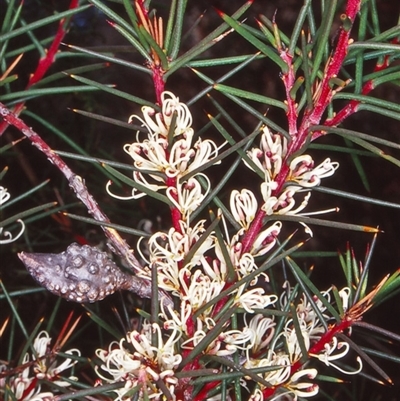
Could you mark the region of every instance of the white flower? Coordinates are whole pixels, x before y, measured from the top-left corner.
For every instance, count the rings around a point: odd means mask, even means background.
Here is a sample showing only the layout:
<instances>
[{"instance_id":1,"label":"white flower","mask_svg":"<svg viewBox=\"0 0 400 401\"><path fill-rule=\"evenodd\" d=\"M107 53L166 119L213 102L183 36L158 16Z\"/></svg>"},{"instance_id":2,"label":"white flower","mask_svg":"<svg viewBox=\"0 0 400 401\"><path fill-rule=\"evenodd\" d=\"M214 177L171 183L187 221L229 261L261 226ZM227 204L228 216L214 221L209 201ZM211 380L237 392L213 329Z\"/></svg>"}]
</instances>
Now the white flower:
<instances>
[{"instance_id":1,"label":"white flower","mask_svg":"<svg viewBox=\"0 0 400 401\"><path fill-rule=\"evenodd\" d=\"M300 345L298 335L294 327L293 320L289 319L286 323L282 331L275 339L271 347L274 350L277 344L281 341L281 337L285 339L286 349L291 363L296 363L303 356ZM303 345L308 352L310 348L312 340L319 340L321 336L325 331L322 325L318 321L317 319L312 319L310 323L306 321L298 314L298 321L300 328Z\"/></svg>"},{"instance_id":2,"label":"white flower","mask_svg":"<svg viewBox=\"0 0 400 401\"><path fill-rule=\"evenodd\" d=\"M232 214L235 219L244 229L248 229L251 223L254 219L258 209L257 201L253 193L250 190L244 189L240 192L234 189L231 194L230 205Z\"/></svg>"},{"instance_id":3,"label":"white flower","mask_svg":"<svg viewBox=\"0 0 400 401\"><path fill-rule=\"evenodd\" d=\"M217 337L212 341L211 341L203 352L207 355L228 356L234 354L238 349L242 350L246 350L251 346L251 342L253 335L252 331L246 327L242 330L227 330L229 331L219 333ZM199 318L197 321L197 328L193 336L182 343L181 346L184 349L192 349L198 345L207 335L207 333L216 325L212 318L205 318L203 323Z\"/></svg>"},{"instance_id":4,"label":"white flower","mask_svg":"<svg viewBox=\"0 0 400 401\"><path fill-rule=\"evenodd\" d=\"M51 339L46 331L41 331L34 340L33 346L36 352L36 356L32 355L32 359L36 358L36 361L33 367L33 371L35 372L37 378L42 379L46 379L62 387L68 387L70 383L60 380L55 380L60 373L74 366L77 361L70 358L65 358L62 363L58 363L55 357L50 357L44 358L50 351L50 347ZM80 356L81 354L78 349L70 349L64 353L73 356Z\"/></svg>"},{"instance_id":5,"label":"white flower","mask_svg":"<svg viewBox=\"0 0 400 401\"><path fill-rule=\"evenodd\" d=\"M173 145L168 155L169 164L165 170L166 177L173 177L182 176L184 172L188 172L190 168L191 162L195 159L196 155L196 151L192 146L192 135L181 139L177 140Z\"/></svg>"},{"instance_id":6,"label":"white flower","mask_svg":"<svg viewBox=\"0 0 400 401\"><path fill-rule=\"evenodd\" d=\"M184 256L189 252L194 243L198 241L205 230L204 226L205 220L201 220L193 227L188 226L186 222L180 221L180 229L179 231L172 227L167 234L160 232L155 233L149 240L150 262L151 263L164 260L165 261L171 260L179 261L183 260ZM193 266L197 265L204 254L205 250L210 248L213 242L211 235L210 237L205 240L200 249L193 257L189 266Z\"/></svg>"},{"instance_id":7,"label":"white flower","mask_svg":"<svg viewBox=\"0 0 400 401\"><path fill-rule=\"evenodd\" d=\"M255 240L253 244L250 252L254 257L263 255L266 253L275 245L277 237L279 234L282 227L282 222L278 221L273 224L259 233Z\"/></svg>"},{"instance_id":8,"label":"white flower","mask_svg":"<svg viewBox=\"0 0 400 401\"><path fill-rule=\"evenodd\" d=\"M198 139L196 143L192 146L192 136L188 136L176 141L169 152L168 147L168 141L162 137L145 139L141 142L137 142L125 145L124 150L131 156L134 161L134 166L141 171L146 171L164 173L166 177L182 177L186 174L209 162L218 155L218 147L213 141ZM165 181L164 176L148 173L156 181Z\"/></svg>"},{"instance_id":9,"label":"white flower","mask_svg":"<svg viewBox=\"0 0 400 401\"><path fill-rule=\"evenodd\" d=\"M164 172L170 165L167 153L168 143L166 139L162 138L157 138L156 140L152 139L147 139L138 143L126 144L123 149L133 158L135 167L140 170L144 170ZM155 175L151 176L156 180L160 181L163 179Z\"/></svg>"},{"instance_id":10,"label":"white flower","mask_svg":"<svg viewBox=\"0 0 400 401\"><path fill-rule=\"evenodd\" d=\"M39 358L44 356L49 350L49 346L51 342L51 339L46 331L42 330L44 331L39 332L35 339L33 343L33 346Z\"/></svg>"},{"instance_id":11,"label":"white flower","mask_svg":"<svg viewBox=\"0 0 400 401\"><path fill-rule=\"evenodd\" d=\"M277 183L272 180L268 172L265 172L265 181L261 184L260 189L263 199L264 203L261 208L268 215L272 215L275 211L277 207L278 202L278 198L276 196L272 196L272 192L277 188Z\"/></svg>"},{"instance_id":12,"label":"white flower","mask_svg":"<svg viewBox=\"0 0 400 401\"><path fill-rule=\"evenodd\" d=\"M277 295L266 295L264 289L260 288L256 288L249 290L244 291L244 286L241 286L238 291L235 297L236 304L240 307L244 308L248 313L254 313L253 309L262 309L266 307L275 303L277 299Z\"/></svg>"},{"instance_id":13,"label":"white flower","mask_svg":"<svg viewBox=\"0 0 400 401\"><path fill-rule=\"evenodd\" d=\"M37 380L35 377L30 375L30 369L28 365L23 371L13 378L11 380L10 388L16 399L22 401L29 400L31 396L40 391L40 387L38 390L35 385ZM26 353L22 361L22 366L28 363L30 358L28 353Z\"/></svg>"},{"instance_id":14,"label":"white flower","mask_svg":"<svg viewBox=\"0 0 400 401\"><path fill-rule=\"evenodd\" d=\"M253 255L249 253L243 253L238 261L236 267L236 271L238 276L238 280L246 276L258 268L257 264L255 263ZM258 276L249 284L254 285L255 285L258 280ZM270 281L269 280L268 276L264 273L259 274L263 275L266 281Z\"/></svg>"},{"instance_id":15,"label":"white flower","mask_svg":"<svg viewBox=\"0 0 400 401\"><path fill-rule=\"evenodd\" d=\"M314 168L314 162L310 155L302 155L293 159L290 165L290 172L288 180L293 181L297 183L302 187L312 187L320 185L321 179L333 175L336 170L339 166L339 162L333 162L328 158L324 160L321 164Z\"/></svg>"},{"instance_id":16,"label":"white flower","mask_svg":"<svg viewBox=\"0 0 400 401\"><path fill-rule=\"evenodd\" d=\"M196 178L192 177L186 181L181 183L179 179L176 188L172 187L168 187L166 193L168 197L175 207L180 211L182 216L182 220L188 221L190 214L198 208L208 193L210 188L210 184L208 178L202 174L201 174L206 181L208 185L205 193L203 193L202 188L199 182Z\"/></svg>"},{"instance_id":17,"label":"white flower","mask_svg":"<svg viewBox=\"0 0 400 401\"><path fill-rule=\"evenodd\" d=\"M3 233L4 227L0 226L0 238L1 238L3 235L4 239L0 239L0 244L8 244L15 241L20 238L23 233L25 229L25 225L23 221L20 219L17 220L17 222L22 225L20 231L14 238L10 231L4 231ZM0 207L7 202L10 198L10 194L7 190L7 189L2 186L0 186Z\"/></svg>"},{"instance_id":18,"label":"white flower","mask_svg":"<svg viewBox=\"0 0 400 401\"><path fill-rule=\"evenodd\" d=\"M159 325L155 323L151 324L145 321L141 333L134 331L128 333L127 338L121 339L119 343L115 342L111 343L108 350L96 349L96 354L102 362L100 369L112 377L106 377L99 373L99 368L95 369L97 373L103 380L112 383L124 380L126 385L122 388L114 390L118 395L118 400L123 399L126 393L138 386L149 394L149 398L159 398L162 394L162 389L157 387L157 381L162 380L165 386L173 396L175 386L178 381L174 375L174 371L179 365L182 359L181 355L176 353L175 346L181 335L180 331L175 329L167 336L165 341L163 334ZM130 343L133 348L133 352L129 346L124 343ZM156 344L152 343L155 338Z\"/></svg>"},{"instance_id":19,"label":"white flower","mask_svg":"<svg viewBox=\"0 0 400 401\"><path fill-rule=\"evenodd\" d=\"M181 295L180 294L180 288L179 267L176 261L172 260L168 262L163 262L159 261L151 264L151 269L157 269L157 273L158 283L159 288L172 293L177 296ZM146 270L147 276L150 277L150 272Z\"/></svg>"},{"instance_id":20,"label":"white flower","mask_svg":"<svg viewBox=\"0 0 400 401\"><path fill-rule=\"evenodd\" d=\"M224 143L219 147L211 140L201 140L200 137L194 145L194 148L196 151L191 160L190 166L185 170L180 170L185 174L190 172L213 160L218 154L219 148L223 147L225 143ZM215 162L215 165L221 162Z\"/></svg>"},{"instance_id":21,"label":"white flower","mask_svg":"<svg viewBox=\"0 0 400 401\"><path fill-rule=\"evenodd\" d=\"M309 199L311 195L311 192L309 192L305 195L303 200L301 204L297 208L293 210L296 203L294 197L296 191L290 188L288 188L280 195L277 204L279 209L277 209L277 213L281 215L296 215L306 207Z\"/></svg>"},{"instance_id":22,"label":"white flower","mask_svg":"<svg viewBox=\"0 0 400 401\"><path fill-rule=\"evenodd\" d=\"M348 287L344 287L343 289L339 291L339 295L342 301L342 303L343 311L346 312L347 311L349 307L349 303L351 294L350 288Z\"/></svg>"},{"instance_id":23,"label":"white flower","mask_svg":"<svg viewBox=\"0 0 400 401\"><path fill-rule=\"evenodd\" d=\"M23 370L16 375L11 377L9 383L10 390L17 401L46 401L53 400L53 393L47 392L41 392L41 386L37 380L46 380L51 382L58 386L65 387L71 386L68 381L57 380L58 375L63 371L67 370L76 364L76 360L66 358L60 365L56 358L56 353L50 349L51 339L46 331L41 331L36 337L33 342L33 347L34 351L30 358L29 353L26 353L21 364L26 366ZM67 350L65 354L80 356L80 351L76 349Z\"/></svg>"},{"instance_id":24,"label":"white flower","mask_svg":"<svg viewBox=\"0 0 400 401\"><path fill-rule=\"evenodd\" d=\"M7 189L2 186L0 186L0 206L7 202L9 200L11 195L10 194L7 190Z\"/></svg>"},{"instance_id":25,"label":"white flower","mask_svg":"<svg viewBox=\"0 0 400 401\"><path fill-rule=\"evenodd\" d=\"M266 378L271 385L276 386L283 384L284 391L282 391L272 398L268 398L268 401L277 401L286 400L297 401L300 396L306 398L315 396L319 392L319 388L317 384L309 382L299 381L301 379L305 376L309 379L314 379L318 373L316 369L311 368L309 369L304 369L293 374L288 382L284 383L285 376L281 376L278 381L268 378ZM254 400L265 400L261 391L254 391ZM282 371L290 374L290 366Z\"/></svg>"},{"instance_id":26,"label":"white flower","mask_svg":"<svg viewBox=\"0 0 400 401\"><path fill-rule=\"evenodd\" d=\"M174 113L176 113L176 125L174 131L174 136L190 133L192 122L192 116L187 106L183 103L171 92L166 91L161 94L161 101L162 109L161 113L155 111L152 107L146 106L142 106L143 119L133 114L128 121L130 122L135 118L142 122L143 126L145 126L149 132L156 136L162 136L167 138Z\"/></svg>"},{"instance_id":27,"label":"white flower","mask_svg":"<svg viewBox=\"0 0 400 401\"><path fill-rule=\"evenodd\" d=\"M180 311L173 310L171 306L167 306L168 310L169 311L165 311L163 303L161 303L161 316L166 320L164 323L164 329L169 330L177 330L184 333L188 332L187 323L192 313L192 309L190 304L188 301L182 300L180 303Z\"/></svg>"},{"instance_id":28,"label":"white flower","mask_svg":"<svg viewBox=\"0 0 400 401\"><path fill-rule=\"evenodd\" d=\"M268 346L274 335L275 331L275 323L273 319L264 316L260 314L256 314L250 321L248 327L253 333L252 343L250 349L252 356L260 352Z\"/></svg>"},{"instance_id":29,"label":"white flower","mask_svg":"<svg viewBox=\"0 0 400 401\"><path fill-rule=\"evenodd\" d=\"M359 368L354 371L348 371L341 368L332 362L340 359L347 355L350 348L349 344L346 342L338 342L337 338L334 336L331 342L324 345L325 351L321 353L317 354L310 353L309 355L318 359L322 362L327 366L331 366L343 373L350 375L357 374L361 372L363 366L360 357L356 357L359 364ZM339 352L333 353L338 350L342 350Z\"/></svg>"},{"instance_id":30,"label":"white flower","mask_svg":"<svg viewBox=\"0 0 400 401\"><path fill-rule=\"evenodd\" d=\"M319 391L319 387L315 383L298 381L305 376L309 379L314 379L319 372L315 369L312 368L308 369L304 369L295 373L290 377L290 382L284 386L289 389L289 392L295 395L294 401L298 399L298 397L303 397L307 398L316 395Z\"/></svg>"},{"instance_id":31,"label":"white flower","mask_svg":"<svg viewBox=\"0 0 400 401\"><path fill-rule=\"evenodd\" d=\"M215 243L215 253L217 261L214 265L214 271L217 276L220 277L220 280L225 280L228 269L228 265L223 251L222 252L222 247L224 247L228 253L232 266L236 268L238 267L240 258L242 257L242 250L243 246L240 240L240 235L242 231L241 229L238 234L234 235L230 241L229 236L226 232L225 238L228 239L222 243L216 240ZM209 272L210 275L214 273ZM225 223L224 219L221 220Z\"/></svg>"},{"instance_id":32,"label":"white flower","mask_svg":"<svg viewBox=\"0 0 400 401\"><path fill-rule=\"evenodd\" d=\"M290 319L286 324L283 333L282 333L286 341L286 344L291 363L295 363L303 356L301 350L299 342L298 335L294 327L292 329L292 322ZM306 325L303 321L299 321L301 332L302 340L307 351L309 350L311 342L309 332Z\"/></svg>"},{"instance_id":33,"label":"white flower","mask_svg":"<svg viewBox=\"0 0 400 401\"><path fill-rule=\"evenodd\" d=\"M264 180L260 188L264 203L261 208L268 216L273 214L292 215L298 214L307 206L310 195L308 192L300 205L296 207L295 194L304 191L304 188L310 188L319 185L322 178L328 177L334 174L339 165L337 162L333 162L328 158L318 166L314 168L314 161L310 155L301 155L296 157L290 162L289 169L286 179L286 185L277 194L278 185L277 178L282 169L283 162L287 156L287 140L282 134L272 134L268 128L264 127L261 137L260 148L253 148L247 154L251 159L264 173ZM306 226L306 231L312 235L312 231ZM245 164L252 169L246 162Z\"/></svg>"},{"instance_id":34,"label":"white flower","mask_svg":"<svg viewBox=\"0 0 400 401\"><path fill-rule=\"evenodd\" d=\"M246 327L242 330L230 330L226 332L220 333L216 341L220 345L221 349L214 350L213 354L220 356L224 356L231 355L238 350L247 350L251 346L251 342L253 335L252 331Z\"/></svg>"},{"instance_id":35,"label":"white flower","mask_svg":"<svg viewBox=\"0 0 400 401\"><path fill-rule=\"evenodd\" d=\"M168 195L174 204L189 195L182 195L182 188L196 186L196 191L190 196L195 198L190 207L194 208L206 195L199 196L200 186L195 184L194 176L184 182L178 182L182 177L211 161L218 155L219 148L213 141L199 139L193 144L194 131L191 127L192 117L188 108L184 103L179 102L178 98L170 92L163 92L161 96L161 113L148 106L142 107L143 118L134 115L130 117L130 121L137 118L147 130L147 138L140 141L140 133L138 132L136 137L137 141L124 146L124 150L134 159L134 165L138 171L134 171L133 178L137 183L145 186L154 191L158 191L168 187ZM109 194L119 199L137 199L145 194L133 188L131 197L124 197L116 196L110 192L108 183L107 190ZM167 183L170 178L176 179L181 189ZM189 208L184 204L179 204L178 209ZM176 114L175 126L171 128L174 118L174 114ZM173 129L173 139L169 137Z\"/></svg>"},{"instance_id":36,"label":"white flower","mask_svg":"<svg viewBox=\"0 0 400 401\"><path fill-rule=\"evenodd\" d=\"M280 172L283 160L287 153L287 140L282 134L272 134L268 127L264 126L262 135L261 136L260 148L254 148L247 152L248 155L257 166L263 171L267 171L272 180ZM245 164L251 168L247 163Z\"/></svg>"},{"instance_id":37,"label":"white flower","mask_svg":"<svg viewBox=\"0 0 400 401\"><path fill-rule=\"evenodd\" d=\"M188 269L184 268L179 271L181 298L189 302L193 311L197 310L217 296L223 290L225 283L217 280L211 280L209 276L201 272L201 270L195 270L193 276ZM191 283L188 286L187 282Z\"/></svg>"},{"instance_id":38,"label":"white flower","mask_svg":"<svg viewBox=\"0 0 400 401\"><path fill-rule=\"evenodd\" d=\"M156 268L158 272L158 284L160 288L167 291L171 291L177 296L181 296L181 280L188 278L179 277L179 270L186 267L188 273L194 266L205 263L205 253L214 247L214 239L213 235L209 235L202 243L190 260L188 260L185 266L179 266L178 264L183 261L193 245L199 240L205 230L204 226L205 220L201 220L193 227L188 226L186 222L180 221L180 232L173 228L169 230L168 234L161 232L154 233L149 240L149 260L147 261L151 269ZM143 269L137 272L142 277L151 278L151 273L150 269Z\"/></svg>"},{"instance_id":39,"label":"white flower","mask_svg":"<svg viewBox=\"0 0 400 401\"><path fill-rule=\"evenodd\" d=\"M325 329L316 312L313 305L309 301L304 292L300 297L296 307L297 317L302 327L306 329L310 340L319 340L321 336L325 333ZM285 311L289 299L293 298L293 287L292 289L287 281L282 286L287 289L281 294L280 299L281 309ZM316 296L313 302L327 322L331 317L323 312L327 310L325 306ZM321 291L321 294L330 302L330 289L327 291Z\"/></svg>"},{"instance_id":40,"label":"white flower","mask_svg":"<svg viewBox=\"0 0 400 401\"><path fill-rule=\"evenodd\" d=\"M248 369L267 367L276 367L276 369L269 370L262 374L262 377L267 381L273 386L278 386L286 382L290 378L291 370L291 366L290 361L288 355L283 353L277 354L270 350L266 358L257 359L249 357L245 363L244 367Z\"/></svg>"}]
</instances>

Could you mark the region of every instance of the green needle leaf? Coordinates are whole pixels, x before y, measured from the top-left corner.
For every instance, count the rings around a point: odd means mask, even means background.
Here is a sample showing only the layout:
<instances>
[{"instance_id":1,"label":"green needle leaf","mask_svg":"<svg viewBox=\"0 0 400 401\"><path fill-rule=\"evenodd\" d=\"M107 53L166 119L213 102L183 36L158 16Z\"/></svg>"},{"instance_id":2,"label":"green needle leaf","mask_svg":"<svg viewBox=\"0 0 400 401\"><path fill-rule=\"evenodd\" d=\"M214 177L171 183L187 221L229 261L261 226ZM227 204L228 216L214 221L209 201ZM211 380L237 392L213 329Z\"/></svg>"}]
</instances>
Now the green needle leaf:
<instances>
[{"instance_id":1,"label":"green needle leaf","mask_svg":"<svg viewBox=\"0 0 400 401\"><path fill-rule=\"evenodd\" d=\"M223 20L231 26L237 32L247 40L259 50L273 61L279 66L282 71L286 73L288 71L288 67L286 64L279 56L276 52L276 50L267 45L257 38L252 34L241 24L237 22L234 18L230 17L224 13L219 12L219 14Z\"/></svg>"}]
</instances>

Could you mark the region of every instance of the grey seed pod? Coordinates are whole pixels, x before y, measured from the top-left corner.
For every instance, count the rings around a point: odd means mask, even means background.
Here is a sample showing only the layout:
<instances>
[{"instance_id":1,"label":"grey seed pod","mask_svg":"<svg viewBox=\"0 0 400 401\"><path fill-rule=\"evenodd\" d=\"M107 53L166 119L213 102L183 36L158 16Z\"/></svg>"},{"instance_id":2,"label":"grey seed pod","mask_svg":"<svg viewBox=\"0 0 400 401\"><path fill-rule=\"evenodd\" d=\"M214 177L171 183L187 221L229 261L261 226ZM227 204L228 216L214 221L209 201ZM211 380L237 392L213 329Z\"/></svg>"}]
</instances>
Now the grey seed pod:
<instances>
[{"instance_id":1,"label":"grey seed pod","mask_svg":"<svg viewBox=\"0 0 400 401\"><path fill-rule=\"evenodd\" d=\"M76 243L72 243L64 252L58 254L42 253L28 253L22 252L17 254L26 267L29 272L36 281L54 294L69 300L82 303L99 301L118 290L129 290L138 293L142 285L137 277L122 272L114 262L110 260L107 254L94 247L86 245L81 246Z\"/></svg>"}]
</instances>

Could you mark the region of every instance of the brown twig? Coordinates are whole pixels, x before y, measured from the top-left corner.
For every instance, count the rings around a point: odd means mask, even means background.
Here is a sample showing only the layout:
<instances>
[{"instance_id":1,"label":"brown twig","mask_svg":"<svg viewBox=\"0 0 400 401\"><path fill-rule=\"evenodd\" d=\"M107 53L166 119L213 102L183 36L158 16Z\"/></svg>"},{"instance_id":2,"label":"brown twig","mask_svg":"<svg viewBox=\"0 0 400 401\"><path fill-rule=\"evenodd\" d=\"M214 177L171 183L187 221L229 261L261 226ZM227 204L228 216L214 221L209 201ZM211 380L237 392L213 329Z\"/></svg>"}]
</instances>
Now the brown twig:
<instances>
[{"instance_id":1,"label":"brown twig","mask_svg":"<svg viewBox=\"0 0 400 401\"><path fill-rule=\"evenodd\" d=\"M105 223L110 223L109 218L100 209L96 201L89 192L82 178L74 173L67 165L47 144L38 134L29 127L15 114L0 102L0 114L6 123L15 127L29 139L35 147L39 149L63 174L67 178L69 185L74 191L77 197L86 207L89 213L98 221ZM141 269L141 266L135 256L133 251L115 229L102 225L102 229L114 248L114 251L127 260L132 268ZM141 278L135 277L136 285L130 289L140 297L151 298L151 282ZM168 303L168 298L164 301Z\"/></svg>"}]
</instances>

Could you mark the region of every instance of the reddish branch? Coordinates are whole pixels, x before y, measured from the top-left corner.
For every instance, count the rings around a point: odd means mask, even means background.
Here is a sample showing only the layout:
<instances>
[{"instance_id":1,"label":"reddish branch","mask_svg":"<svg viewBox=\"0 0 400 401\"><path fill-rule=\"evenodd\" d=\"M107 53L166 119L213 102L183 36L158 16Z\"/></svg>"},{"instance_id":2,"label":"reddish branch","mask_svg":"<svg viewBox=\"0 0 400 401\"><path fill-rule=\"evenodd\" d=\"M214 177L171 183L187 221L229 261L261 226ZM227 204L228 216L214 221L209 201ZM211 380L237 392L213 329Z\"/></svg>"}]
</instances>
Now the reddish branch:
<instances>
[{"instance_id":1,"label":"reddish branch","mask_svg":"<svg viewBox=\"0 0 400 401\"><path fill-rule=\"evenodd\" d=\"M162 23L159 28L157 20L154 16L153 21L149 16L149 11L145 4L144 0L135 0L136 11L139 18L138 26L143 26L158 44L162 49L163 43L158 42L163 40L159 37L163 37L163 33L158 31L162 28ZM155 91L156 98L156 102L161 105L161 95L165 89L165 85L164 74L165 72L160 64L160 61L155 51L152 48L149 53L152 58L152 62L150 62L148 66L152 71L152 78ZM159 20L162 22L162 19Z\"/></svg>"},{"instance_id":2,"label":"reddish branch","mask_svg":"<svg viewBox=\"0 0 400 401\"><path fill-rule=\"evenodd\" d=\"M322 336L308 351L308 355L321 353L324 349L326 344L330 344L334 337L343 332L347 330L352 325L353 321L345 317L341 322L329 328L329 330L325 333ZM265 388L263 391L263 396L266 398L272 396L280 385L275 387ZM304 364L299 360L293 364L291 368L291 376L302 368Z\"/></svg>"},{"instance_id":3,"label":"reddish branch","mask_svg":"<svg viewBox=\"0 0 400 401\"><path fill-rule=\"evenodd\" d=\"M334 92L330 85L331 79L336 77L344 61L347 54L349 45L351 43L350 36L351 30L362 0L348 0L344 16L346 24L341 27L337 44L332 56L329 61L325 69L324 76L320 84L317 97L315 98L313 107L305 111L298 129L296 104L290 92L295 82L295 72L293 64L293 57L283 49L280 49L280 57L288 64L288 72L283 74L282 78L285 86L288 124L291 140L288 146L288 150L284 160L280 171L275 179L277 185L276 189L272 191L272 196L278 197L289 176L289 160L304 144L309 134L309 128L320 123L322 116L332 99ZM261 229L263 220L266 216L266 213L260 209L256 217L242 241L243 245L243 253L248 252L251 248L254 241Z\"/></svg>"},{"instance_id":4,"label":"reddish branch","mask_svg":"<svg viewBox=\"0 0 400 401\"><path fill-rule=\"evenodd\" d=\"M34 146L47 156L47 157L63 174L67 179L71 188L73 189L78 199L80 199L94 219L100 222L106 223L110 222L109 218L101 211L96 201L89 192L82 178L74 173L67 165L47 144L40 136L23 122L16 114L11 111L4 105L0 102L0 115L4 120L7 125L13 125L31 141ZM140 269L140 265L133 253L133 251L121 237L115 229L101 225L103 231L121 257L125 258L131 265ZM149 281L135 277L137 281L137 287L134 292L140 297L151 298L151 286ZM166 298L166 302L170 301Z\"/></svg>"},{"instance_id":5,"label":"reddish branch","mask_svg":"<svg viewBox=\"0 0 400 401\"><path fill-rule=\"evenodd\" d=\"M330 85L331 79L336 77L344 61L347 54L350 41L350 33L357 13L360 7L361 0L348 0L345 14L346 20L350 22L350 27L346 29L342 26L339 35L339 39L327 66L322 81L321 80L318 96L315 100L314 107L304 112L297 137L292 139L288 147L288 151L281 170L276 178L277 186L272 195L275 196L280 193L289 173L289 168L288 159L303 146L307 138L308 133L311 126L319 124L323 114L330 103L333 95L333 91ZM292 101L290 97L286 100L289 102ZM293 68L293 64L288 67Z\"/></svg>"},{"instance_id":6,"label":"reddish branch","mask_svg":"<svg viewBox=\"0 0 400 401\"><path fill-rule=\"evenodd\" d=\"M330 86L330 80L336 77L346 57L350 43L350 33L357 13L360 7L361 0L348 0L344 18L347 26L341 28L336 48L326 67L324 75L319 88L318 95L315 99L313 108L305 111L297 133L296 125L297 121L296 106L290 95L290 91L294 83L294 70L291 57L282 50L279 55L287 64L290 70L282 76L286 91L287 115L291 140L283 166L276 179L278 185L272 196L278 196L287 180L289 172L289 158L302 147L306 140L311 126L319 124L326 109L336 92ZM352 319L346 315L341 322L331 326L328 330L308 351L308 355L321 353L327 344L331 343L335 336L346 331L358 319ZM248 252L262 226L262 221L266 213L260 210L257 215L243 241L243 252ZM326 126L336 126L356 111L361 101L357 100L352 100L332 118L324 122ZM375 88L371 79L363 86L361 94L366 95ZM389 56L386 56L382 64L377 64L374 71L376 72L387 68L389 64ZM273 396L278 387L264 388L263 393L264 398ZM291 368L292 375L304 366L300 359ZM324 134L320 132L315 132L312 137L313 140ZM392 43L398 43L397 39Z\"/></svg>"},{"instance_id":7,"label":"reddish branch","mask_svg":"<svg viewBox=\"0 0 400 401\"><path fill-rule=\"evenodd\" d=\"M164 71L161 66L162 65L157 65L153 63L151 67L152 71L153 82L156 96L156 100L158 104L161 104L161 94L165 91Z\"/></svg>"},{"instance_id":8,"label":"reddish branch","mask_svg":"<svg viewBox=\"0 0 400 401\"><path fill-rule=\"evenodd\" d=\"M37 66L35 72L31 75L25 90L29 89L33 85L37 83L41 80L53 63L57 52L59 48L61 43L67 32L70 19L70 16L69 18L60 19L57 32L54 38L52 43L49 48L46 52L45 56L40 59ZM19 115L25 106L25 102L23 101L14 106L13 111L16 115ZM71 0L68 9L71 10L78 7L79 3L79 0ZM5 121L0 124L0 137L6 129L8 125Z\"/></svg>"},{"instance_id":9,"label":"reddish branch","mask_svg":"<svg viewBox=\"0 0 400 401\"><path fill-rule=\"evenodd\" d=\"M358 106L362 103L358 100L352 100L344 107L332 118L325 120L324 125L328 126L333 127L338 125L351 115L357 112ZM383 62L379 64L377 63L374 69L374 72L378 72L388 68L390 62L390 58L388 54L384 58ZM372 91L375 88L373 80L368 80L364 85L361 91L361 95L366 95ZM313 133L312 139L314 140L323 135L321 131ZM391 43L396 44L400 42L397 38L391 41L393 42Z\"/></svg>"},{"instance_id":10,"label":"reddish branch","mask_svg":"<svg viewBox=\"0 0 400 401\"><path fill-rule=\"evenodd\" d=\"M36 70L32 75L28 83L27 88L28 88L41 80L54 61L55 56L64 37L67 32L67 29L70 18L65 18L60 20L58 30L55 36L51 45L46 53L45 57L40 59ZM71 10L78 7L80 1L76 0L71 0L70 4L68 9Z\"/></svg>"},{"instance_id":11,"label":"reddish branch","mask_svg":"<svg viewBox=\"0 0 400 401\"><path fill-rule=\"evenodd\" d=\"M171 206L170 210L171 216L172 224L174 228L177 232L182 233L180 222L182 218L182 215L179 209L175 206ZM168 177L166 181L166 184L168 188L174 188L176 192L177 187L177 181L176 177ZM171 192L171 196L173 196L174 197L176 201L178 201L178 197L177 193Z\"/></svg>"},{"instance_id":12,"label":"reddish branch","mask_svg":"<svg viewBox=\"0 0 400 401\"><path fill-rule=\"evenodd\" d=\"M292 94L291 96L291 90L295 84L296 78L294 68L292 67L293 55L290 54L285 50L280 49L280 55L281 59L286 62L287 65L290 66L287 73L282 73L282 79L284 83L286 94L286 99L287 110L286 115L287 115L289 134L293 141L295 139L298 133L297 130L297 116L298 118L297 109L297 105L294 99Z\"/></svg>"}]
</instances>

